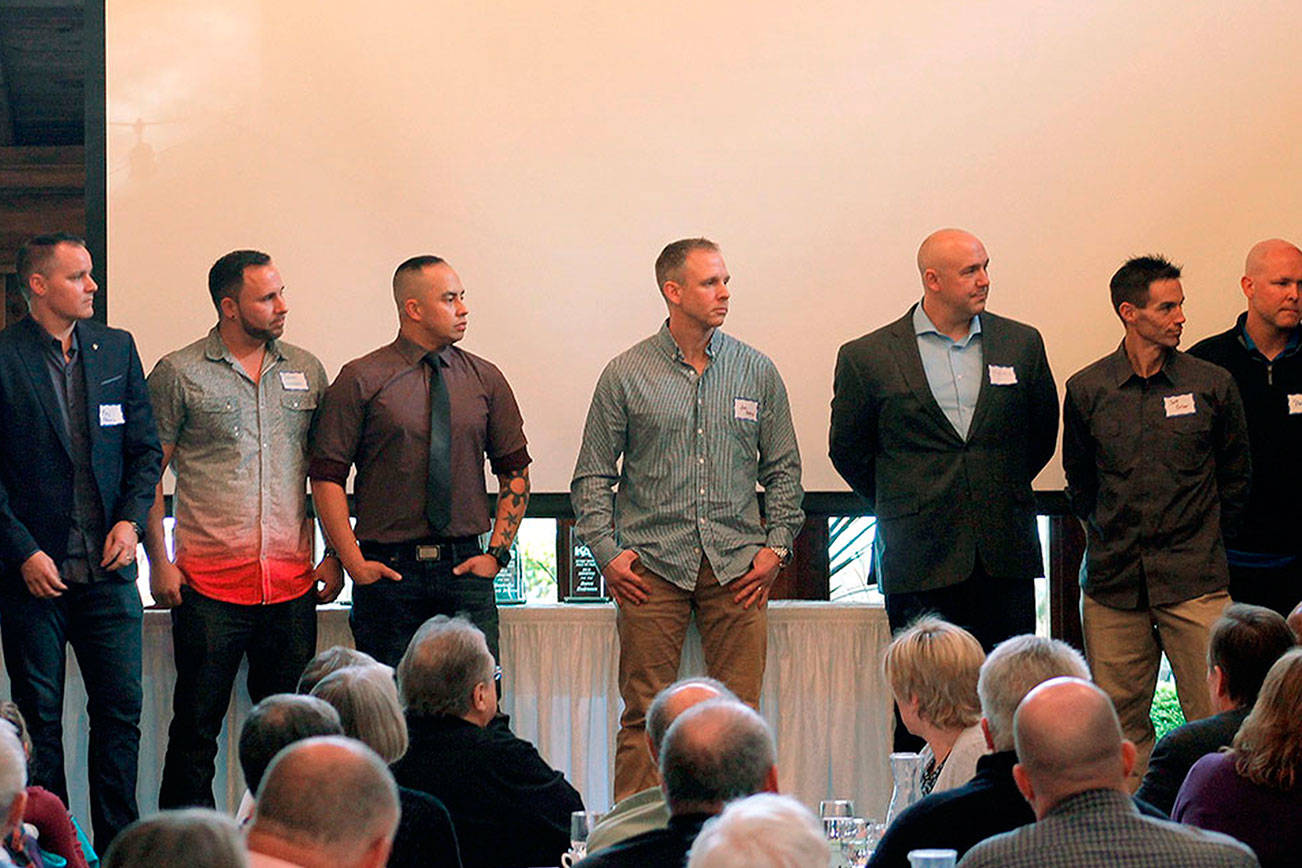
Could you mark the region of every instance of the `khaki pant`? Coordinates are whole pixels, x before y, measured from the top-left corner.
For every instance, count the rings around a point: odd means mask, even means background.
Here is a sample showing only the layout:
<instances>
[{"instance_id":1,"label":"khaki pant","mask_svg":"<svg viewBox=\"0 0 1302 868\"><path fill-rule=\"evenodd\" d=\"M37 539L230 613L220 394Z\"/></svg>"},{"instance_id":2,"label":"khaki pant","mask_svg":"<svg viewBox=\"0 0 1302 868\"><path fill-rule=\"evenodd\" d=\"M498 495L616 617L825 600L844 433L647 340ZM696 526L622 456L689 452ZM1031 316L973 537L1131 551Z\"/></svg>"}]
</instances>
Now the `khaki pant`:
<instances>
[{"instance_id":1,"label":"khaki pant","mask_svg":"<svg viewBox=\"0 0 1302 868\"><path fill-rule=\"evenodd\" d=\"M1126 738L1134 742L1137 749L1136 765L1128 782L1132 792L1137 789L1146 769L1154 743L1155 732L1150 716L1161 654L1165 652L1174 675L1179 701L1187 721L1205 718L1212 712L1207 681L1207 649L1210 627L1232 601L1224 589L1174 604L1127 611L1106 606L1082 593L1081 616L1086 655L1095 683L1112 698Z\"/></svg>"},{"instance_id":2,"label":"khaki pant","mask_svg":"<svg viewBox=\"0 0 1302 868\"><path fill-rule=\"evenodd\" d=\"M721 681L745 703L757 707L764 671L767 640L766 606L745 609L733 601L734 589L720 585L707 560L703 558L694 590L686 592L635 562L633 570L649 584L650 592L645 603L618 606L617 625L620 644L619 687L624 706L616 742L614 797L616 801L659 783L659 777L649 753L645 735L645 715L656 694L678 678L682 649L691 616L695 611L708 675Z\"/></svg>"}]
</instances>

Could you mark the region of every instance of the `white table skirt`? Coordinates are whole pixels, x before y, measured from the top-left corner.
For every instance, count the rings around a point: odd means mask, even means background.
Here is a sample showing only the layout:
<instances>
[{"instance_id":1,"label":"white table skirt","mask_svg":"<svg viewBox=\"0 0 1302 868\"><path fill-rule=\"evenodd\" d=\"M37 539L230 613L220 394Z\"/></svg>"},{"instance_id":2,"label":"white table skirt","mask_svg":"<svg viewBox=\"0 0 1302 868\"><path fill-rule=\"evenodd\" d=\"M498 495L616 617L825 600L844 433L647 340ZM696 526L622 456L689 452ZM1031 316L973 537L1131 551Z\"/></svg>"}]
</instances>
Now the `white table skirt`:
<instances>
[{"instance_id":1,"label":"white table skirt","mask_svg":"<svg viewBox=\"0 0 1302 868\"><path fill-rule=\"evenodd\" d=\"M778 746L780 787L813 808L824 798L855 798L861 813L882 817L890 792L891 699L880 670L881 653L890 636L882 607L780 600L770 604L768 655L760 711L774 728ZM611 769L619 710L614 606L553 604L501 608L501 639L504 693L502 705L518 735L533 742L552 765L563 770L593 809L604 810L611 802ZM143 814L155 810L175 678L168 613L149 610L144 623L144 698L138 796ZM72 810L87 819L85 752L88 732L84 690L74 656L70 652L64 726ZM233 812L244 789L235 754L239 728L249 708L242 671L219 744L216 787L219 803ZM319 647L352 643L345 609L330 607L319 610ZM692 627L684 653L682 674L704 673L699 637ZM0 675L4 695L8 697L8 678Z\"/></svg>"}]
</instances>

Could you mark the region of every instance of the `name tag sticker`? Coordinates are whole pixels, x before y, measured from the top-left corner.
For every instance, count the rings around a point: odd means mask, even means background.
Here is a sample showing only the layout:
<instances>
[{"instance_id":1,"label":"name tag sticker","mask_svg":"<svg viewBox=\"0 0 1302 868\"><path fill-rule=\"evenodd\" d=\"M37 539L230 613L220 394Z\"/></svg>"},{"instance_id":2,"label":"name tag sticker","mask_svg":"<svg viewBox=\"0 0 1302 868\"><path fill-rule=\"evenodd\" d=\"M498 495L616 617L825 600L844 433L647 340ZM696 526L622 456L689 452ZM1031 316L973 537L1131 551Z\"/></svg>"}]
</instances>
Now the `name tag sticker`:
<instances>
[{"instance_id":1,"label":"name tag sticker","mask_svg":"<svg viewBox=\"0 0 1302 868\"><path fill-rule=\"evenodd\" d=\"M297 371L284 371L279 374L283 389L290 391L308 391L309 385L305 372Z\"/></svg>"},{"instance_id":2,"label":"name tag sticker","mask_svg":"<svg viewBox=\"0 0 1302 868\"><path fill-rule=\"evenodd\" d=\"M759 402L756 400L738 397L734 399L734 419L741 420L758 421L758 410Z\"/></svg>"},{"instance_id":3,"label":"name tag sticker","mask_svg":"<svg viewBox=\"0 0 1302 868\"><path fill-rule=\"evenodd\" d=\"M1018 382L1014 366L988 365L989 379L990 384L1000 386L1016 385Z\"/></svg>"},{"instance_id":4,"label":"name tag sticker","mask_svg":"<svg viewBox=\"0 0 1302 868\"><path fill-rule=\"evenodd\" d=\"M1192 392L1183 394L1163 397L1166 418L1196 414L1196 405Z\"/></svg>"},{"instance_id":5,"label":"name tag sticker","mask_svg":"<svg viewBox=\"0 0 1302 868\"><path fill-rule=\"evenodd\" d=\"M1293 415L1302 414L1302 394L1287 394L1288 408L1288 414Z\"/></svg>"},{"instance_id":6,"label":"name tag sticker","mask_svg":"<svg viewBox=\"0 0 1302 868\"><path fill-rule=\"evenodd\" d=\"M99 422L101 427L105 427L116 426L125 424L125 420L121 404L101 404L99 407Z\"/></svg>"}]
</instances>

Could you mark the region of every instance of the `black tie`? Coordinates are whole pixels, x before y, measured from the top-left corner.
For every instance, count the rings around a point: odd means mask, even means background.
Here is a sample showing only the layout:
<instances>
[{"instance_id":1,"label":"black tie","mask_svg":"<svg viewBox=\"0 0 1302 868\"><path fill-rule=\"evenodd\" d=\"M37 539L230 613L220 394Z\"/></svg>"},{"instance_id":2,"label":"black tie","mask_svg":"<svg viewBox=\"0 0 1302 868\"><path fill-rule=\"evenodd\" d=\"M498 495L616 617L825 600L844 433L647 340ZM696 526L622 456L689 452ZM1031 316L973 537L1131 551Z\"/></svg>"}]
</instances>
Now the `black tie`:
<instances>
[{"instance_id":1,"label":"black tie","mask_svg":"<svg viewBox=\"0 0 1302 868\"><path fill-rule=\"evenodd\" d=\"M431 352L424 357L431 369L429 386L430 400L430 430L425 513L436 534L442 533L451 521L451 478L450 455L451 450L450 403L447 388L441 373L441 363L437 353Z\"/></svg>"}]
</instances>

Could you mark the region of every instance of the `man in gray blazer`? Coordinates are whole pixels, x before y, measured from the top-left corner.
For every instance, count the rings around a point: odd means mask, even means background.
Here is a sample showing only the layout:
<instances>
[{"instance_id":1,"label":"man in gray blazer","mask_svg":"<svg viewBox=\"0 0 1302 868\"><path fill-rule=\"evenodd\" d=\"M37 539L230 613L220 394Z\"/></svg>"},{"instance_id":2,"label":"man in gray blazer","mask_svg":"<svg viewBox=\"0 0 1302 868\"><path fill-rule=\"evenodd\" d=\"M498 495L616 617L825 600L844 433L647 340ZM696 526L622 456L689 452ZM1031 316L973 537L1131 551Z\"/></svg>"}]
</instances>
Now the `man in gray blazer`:
<instances>
[{"instance_id":1,"label":"man in gray blazer","mask_svg":"<svg viewBox=\"0 0 1302 868\"><path fill-rule=\"evenodd\" d=\"M929 236L917 252L924 291L923 300L900 319L841 347L836 367L829 451L834 466L878 518L871 570L884 594L890 627L895 631L926 610L972 631L987 651L1004 638L1035 631L1033 579L1043 573L1031 482L1054 453L1057 431L1057 393L1039 333L1032 327L986 312L989 257L978 238L960 229L942 229Z\"/></svg>"}]
</instances>

